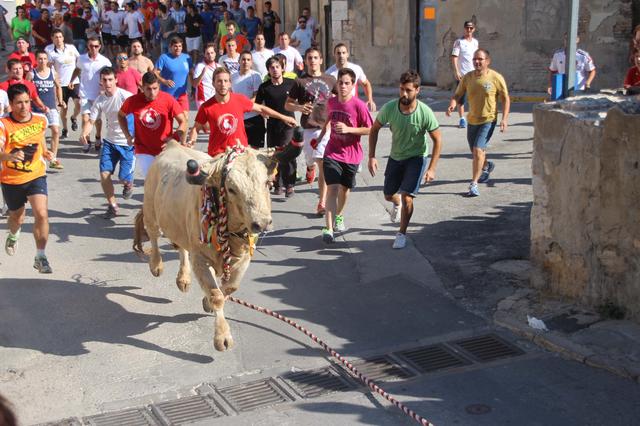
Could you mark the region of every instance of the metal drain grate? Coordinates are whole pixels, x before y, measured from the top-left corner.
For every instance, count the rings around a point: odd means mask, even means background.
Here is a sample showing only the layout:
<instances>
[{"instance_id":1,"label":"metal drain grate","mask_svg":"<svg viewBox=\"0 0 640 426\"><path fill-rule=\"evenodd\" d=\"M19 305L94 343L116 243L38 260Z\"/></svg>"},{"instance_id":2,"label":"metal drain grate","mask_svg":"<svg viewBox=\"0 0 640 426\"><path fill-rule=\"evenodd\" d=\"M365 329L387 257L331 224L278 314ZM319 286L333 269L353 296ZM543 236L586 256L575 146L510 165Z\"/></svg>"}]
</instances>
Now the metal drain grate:
<instances>
[{"instance_id":1,"label":"metal drain grate","mask_svg":"<svg viewBox=\"0 0 640 426\"><path fill-rule=\"evenodd\" d=\"M460 340L452 343L469 354L475 359L481 362L487 362L501 358L517 356L525 352L493 334L487 335Z\"/></svg>"},{"instance_id":2,"label":"metal drain grate","mask_svg":"<svg viewBox=\"0 0 640 426\"><path fill-rule=\"evenodd\" d=\"M360 373L372 380L387 381L393 381L402 380L413 376L413 374L401 367L395 364L386 356L381 356L364 360L364 361L353 364Z\"/></svg>"},{"instance_id":3,"label":"metal drain grate","mask_svg":"<svg viewBox=\"0 0 640 426\"><path fill-rule=\"evenodd\" d=\"M270 379L256 381L248 383L217 389L219 393L232 408L239 412L244 412L253 410L286 402L293 401L293 398L288 395L271 377Z\"/></svg>"},{"instance_id":4,"label":"metal drain grate","mask_svg":"<svg viewBox=\"0 0 640 426\"><path fill-rule=\"evenodd\" d=\"M80 421L78 419L74 418L68 418L62 420L51 422L39 424L35 426L80 426L82 425Z\"/></svg>"},{"instance_id":5,"label":"metal drain grate","mask_svg":"<svg viewBox=\"0 0 640 426\"><path fill-rule=\"evenodd\" d=\"M152 408L160 418L168 424L177 426L198 420L218 418L226 415L215 403L212 399L200 396L194 396L160 403L153 405Z\"/></svg>"},{"instance_id":6,"label":"metal drain grate","mask_svg":"<svg viewBox=\"0 0 640 426\"><path fill-rule=\"evenodd\" d=\"M304 398L313 398L324 394L352 389L355 387L331 368L319 369L321 370L305 371L290 373L280 376L285 380Z\"/></svg>"},{"instance_id":7,"label":"metal drain grate","mask_svg":"<svg viewBox=\"0 0 640 426\"><path fill-rule=\"evenodd\" d=\"M140 408L138 409L130 409L117 412L108 413L84 418L84 423L93 426L145 426L156 425L158 424L147 410Z\"/></svg>"},{"instance_id":8,"label":"metal drain grate","mask_svg":"<svg viewBox=\"0 0 640 426\"><path fill-rule=\"evenodd\" d=\"M471 363L443 346L439 345L425 347L408 350L398 353L400 357L406 360L416 367L420 371L426 373L448 368L464 366Z\"/></svg>"}]
</instances>

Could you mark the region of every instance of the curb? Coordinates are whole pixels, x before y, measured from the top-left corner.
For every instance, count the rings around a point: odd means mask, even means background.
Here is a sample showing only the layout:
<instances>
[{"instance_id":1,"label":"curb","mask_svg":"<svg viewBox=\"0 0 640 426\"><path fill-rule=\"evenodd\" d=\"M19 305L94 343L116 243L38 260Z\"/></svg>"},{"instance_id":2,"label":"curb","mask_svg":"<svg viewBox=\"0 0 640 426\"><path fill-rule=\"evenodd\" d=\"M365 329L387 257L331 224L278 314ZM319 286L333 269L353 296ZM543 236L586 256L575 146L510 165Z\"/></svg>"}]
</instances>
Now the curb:
<instances>
[{"instance_id":1,"label":"curb","mask_svg":"<svg viewBox=\"0 0 640 426\"><path fill-rule=\"evenodd\" d=\"M544 96L511 96L510 99L512 103L541 103L546 101L548 97Z\"/></svg>"},{"instance_id":2,"label":"curb","mask_svg":"<svg viewBox=\"0 0 640 426\"><path fill-rule=\"evenodd\" d=\"M610 359L600 356L585 346L574 343L566 337L556 332L551 331L545 332L537 331L514 319L505 312L498 311L494 315L493 321L497 325L508 329L519 336L527 339L542 348L559 354L565 358L579 362L588 366L604 370L640 384L640 374L628 370L622 365Z\"/></svg>"}]
</instances>

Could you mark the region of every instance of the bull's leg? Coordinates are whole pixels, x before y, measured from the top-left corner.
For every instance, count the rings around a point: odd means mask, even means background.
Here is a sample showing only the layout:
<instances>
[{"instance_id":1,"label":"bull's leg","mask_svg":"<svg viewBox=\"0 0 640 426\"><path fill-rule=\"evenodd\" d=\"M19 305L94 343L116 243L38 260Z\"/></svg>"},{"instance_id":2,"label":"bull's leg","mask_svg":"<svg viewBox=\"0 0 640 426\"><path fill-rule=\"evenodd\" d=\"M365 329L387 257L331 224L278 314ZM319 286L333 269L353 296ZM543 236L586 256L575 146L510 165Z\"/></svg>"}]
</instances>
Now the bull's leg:
<instances>
[{"instance_id":1,"label":"bull's leg","mask_svg":"<svg viewBox=\"0 0 640 426\"><path fill-rule=\"evenodd\" d=\"M216 350L223 351L233 346L233 339L231 335L229 326L224 316L224 307L225 297L221 291L216 287L216 278L209 267L207 260L202 255L195 253L191 253L191 262L193 271L196 276L205 295L203 299L203 308L208 312L214 312L216 316L215 323L214 346Z\"/></svg>"},{"instance_id":2,"label":"bull's leg","mask_svg":"<svg viewBox=\"0 0 640 426\"><path fill-rule=\"evenodd\" d=\"M178 250L180 258L180 264L178 274L176 279L176 283L179 290L186 293L189 289L191 281L191 272L189 260L189 252L181 247L178 247Z\"/></svg>"},{"instance_id":3,"label":"bull's leg","mask_svg":"<svg viewBox=\"0 0 640 426\"><path fill-rule=\"evenodd\" d=\"M144 214L144 223L145 229L148 235L151 247L149 255L149 267L152 274L156 277L160 276L163 271L163 264L159 248L158 240L161 236L161 232L156 220L153 208L143 208ZM145 205L152 203L147 203L145 199Z\"/></svg>"}]
</instances>

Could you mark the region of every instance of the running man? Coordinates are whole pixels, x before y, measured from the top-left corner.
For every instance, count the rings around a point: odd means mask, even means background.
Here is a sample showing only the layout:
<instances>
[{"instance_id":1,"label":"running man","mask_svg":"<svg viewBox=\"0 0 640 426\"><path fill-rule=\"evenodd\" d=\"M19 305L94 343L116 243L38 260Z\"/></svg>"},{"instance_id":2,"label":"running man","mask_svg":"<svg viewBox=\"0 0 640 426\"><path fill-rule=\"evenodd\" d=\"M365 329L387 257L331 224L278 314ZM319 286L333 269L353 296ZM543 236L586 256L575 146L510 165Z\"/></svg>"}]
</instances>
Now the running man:
<instances>
[{"instance_id":1,"label":"running man","mask_svg":"<svg viewBox=\"0 0 640 426\"><path fill-rule=\"evenodd\" d=\"M343 43L337 43L334 48L334 56L335 64L328 68L324 73L331 75L336 78L339 70L345 68L349 68L353 70L356 75L356 83L353 88L353 95L358 97L358 85L362 85L365 93L366 101L368 107L371 112L376 112L376 105L373 99L373 91L372 86L362 68L358 65L348 61L350 55L347 46Z\"/></svg>"},{"instance_id":2,"label":"running man","mask_svg":"<svg viewBox=\"0 0 640 426\"><path fill-rule=\"evenodd\" d=\"M53 169L62 169L64 168L57 158L60 135L60 116L57 108L66 106L63 101L62 90L57 76L54 69L49 66L49 59L47 53L40 49L36 54L37 65L33 73L33 82L40 98L47 108L47 113L34 106L34 112L43 114L46 116L51 132L51 150L53 158L48 165Z\"/></svg>"},{"instance_id":3,"label":"running man","mask_svg":"<svg viewBox=\"0 0 640 426\"><path fill-rule=\"evenodd\" d=\"M118 112L118 122L129 146L134 146L136 162L140 167L143 178L145 178L149 168L155 158L162 150L168 139L175 137L185 144L187 125L187 115L174 97L160 90L159 78L152 72L146 72L142 78L142 92L127 98ZM135 140L129 129L129 122L127 116L133 114ZM173 133L173 122L174 118L178 125L178 129Z\"/></svg>"},{"instance_id":4,"label":"running man","mask_svg":"<svg viewBox=\"0 0 640 426\"><path fill-rule=\"evenodd\" d=\"M478 48L478 40L473 37L475 26L473 21L464 21L464 33L463 37L458 38L454 43L451 55L451 61L455 79L458 83L465 74L474 70L472 59L474 53ZM459 121L459 128L465 128L467 123L464 117L464 107L466 96L464 94L458 105Z\"/></svg>"},{"instance_id":5,"label":"running man","mask_svg":"<svg viewBox=\"0 0 640 426\"><path fill-rule=\"evenodd\" d=\"M247 51L243 51L240 55L240 68L238 73L232 75L232 92L244 95L254 103L259 87L263 83L259 73L253 69L252 54ZM249 144L256 149L263 148L264 144L265 124L262 116L254 112L248 112L244 114L244 124Z\"/></svg>"},{"instance_id":6,"label":"running man","mask_svg":"<svg viewBox=\"0 0 640 426\"><path fill-rule=\"evenodd\" d=\"M117 86L117 76L115 70L110 67L105 67L100 72L100 79L103 93L98 96L91 108L88 125L83 131L80 139L86 139L90 134L92 125L100 116L104 116L106 124L106 136L103 140L103 147L100 154L100 175L101 185L108 204L107 212L103 217L108 220L117 216L118 210L112 177L119 162L119 171L118 176L123 185L122 195L125 200L130 198L132 193L135 163L134 147L129 145L125 136L119 124L118 114L123 104L133 94ZM131 119L128 123L129 134L133 132Z\"/></svg>"},{"instance_id":7,"label":"running man","mask_svg":"<svg viewBox=\"0 0 640 426\"><path fill-rule=\"evenodd\" d=\"M196 103L197 109L215 94L215 90L213 84L213 74L218 65L215 61L216 55L216 48L214 43L208 43L205 48L203 61L197 64L194 69L194 76L192 84L196 89Z\"/></svg>"},{"instance_id":8,"label":"running man","mask_svg":"<svg viewBox=\"0 0 640 426\"><path fill-rule=\"evenodd\" d=\"M325 211L326 191L322 161L324 150L330 135L326 131L322 140L317 140L327 120L327 103L336 91L336 80L333 76L322 73L321 68L323 62L321 53L317 48L311 47L305 53L306 73L295 80L296 83L290 93L285 108L289 111L296 111L301 113L301 125L304 129L304 144L303 148L307 167L306 174L306 180L310 185L315 179L317 166L319 171L318 178L319 199L315 212L319 215L323 215Z\"/></svg>"},{"instance_id":9,"label":"running man","mask_svg":"<svg viewBox=\"0 0 640 426\"><path fill-rule=\"evenodd\" d=\"M373 177L377 171L376 148L379 131L384 125L389 124L392 132L391 152L386 167L383 192L385 199L393 204L390 216L392 222L400 222L400 227L393 244L393 249L403 249L406 245L406 233L413 211L413 200L418 194L421 181L427 183L435 179L435 173L441 150L441 134L438 123L432 110L424 103L417 99L420 89L420 77L415 71L410 70L400 75L400 98L385 104L379 112L369 134L369 157L368 168ZM427 168L429 149L427 133L433 142L432 158Z\"/></svg>"},{"instance_id":10,"label":"running man","mask_svg":"<svg viewBox=\"0 0 640 426\"><path fill-rule=\"evenodd\" d=\"M169 53L163 54L159 57L156 63L155 72L161 85L161 90L177 100L183 111L189 112L189 103L187 95L188 84L192 78L192 74L193 64L190 56L183 52L183 39L178 36L173 36L170 41Z\"/></svg>"},{"instance_id":11,"label":"running man","mask_svg":"<svg viewBox=\"0 0 640 426\"><path fill-rule=\"evenodd\" d=\"M129 62L129 66L135 69L142 75L147 72L153 71L154 65L152 61L147 57L144 54L143 46L141 40L136 40L131 43L130 49Z\"/></svg>"},{"instance_id":12,"label":"running man","mask_svg":"<svg viewBox=\"0 0 640 426\"><path fill-rule=\"evenodd\" d=\"M328 118L323 129L323 133L330 131L330 137L325 149L323 162L324 176L327 187L325 222L326 226L322 231L322 238L325 243L334 243L334 231L343 232L346 228L343 212L351 189L355 187L357 170L363 157L363 150L360 142L361 136L368 135L373 120L366 104L353 94L353 88L356 82L356 73L349 68L343 68L338 72L337 87L337 97L330 98L327 103ZM320 134L320 141L324 134Z\"/></svg>"},{"instance_id":13,"label":"running man","mask_svg":"<svg viewBox=\"0 0 640 426\"><path fill-rule=\"evenodd\" d=\"M43 159L52 160L53 154L46 149L45 134L48 123L44 115L31 112L31 101L30 90L23 84L18 83L8 88L8 96L12 111L8 116L0 119L0 159L2 163L0 174L3 197L8 207L8 225L9 231L5 244L5 252L12 257L17 249L21 226L25 218L25 205L29 201L34 217L33 233L37 249L33 267L41 273L52 273L52 269L45 254L49 231L48 214L48 196L46 176L46 165Z\"/></svg>"},{"instance_id":14,"label":"running man","mask_svg":"<svg viewBox=\"0 0 640 426\"><path fill-rule=\"evenodd\" d=\"M502 75L490 69L491 59L488 50L480 48L473 55L474 71L466 74L460 82L454 96L451 99L446 115L450 116L465 93L468 95L469 101L467 140L473 156L472 167L472 179L469 186L468 197L475 197L479 195L478 183L488 182L491 173L495 167L494 163L486 159L486 150L497 122L497 103L500 98L503 106L502 119L500 123L500 131L505 132L508 126L508 117L510 110L510 99L506 83Z\"/></svg>"}]
</instances>

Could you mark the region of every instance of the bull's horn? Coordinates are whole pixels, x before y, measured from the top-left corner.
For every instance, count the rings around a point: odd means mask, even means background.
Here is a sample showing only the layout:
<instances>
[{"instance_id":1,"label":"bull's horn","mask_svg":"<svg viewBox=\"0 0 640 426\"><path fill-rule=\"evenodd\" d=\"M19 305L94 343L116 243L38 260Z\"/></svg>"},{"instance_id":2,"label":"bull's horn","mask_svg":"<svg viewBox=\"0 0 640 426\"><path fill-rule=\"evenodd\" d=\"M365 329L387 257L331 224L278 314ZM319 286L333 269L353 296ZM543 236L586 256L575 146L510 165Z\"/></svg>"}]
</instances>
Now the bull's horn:
<instances>
[{"instance_id":1,"label":"bull's horn","mask_svg":"<svg viewBox=\"0 0 640 426\"><path fill-rule=\"evenodd\" d=\"M202 185L205 181L207 177L206 173L203 173L198 164L196 160L191 159L187 161L186 179L189 184L198 185Z\"/></svg>"},{"instance_id":2,"label":"bull's horn","mask_svg":"<svg viewBox=\"0 0 640 426\"><path fill-rule=\"evenodd\" d=\"M302 151L303 144L303 140L304 130L299 126L294 129L292 140L281 151L277 152L274 156L277 161L281 163L287 163L299 156Z\"/></svg>"}]
</instances>

